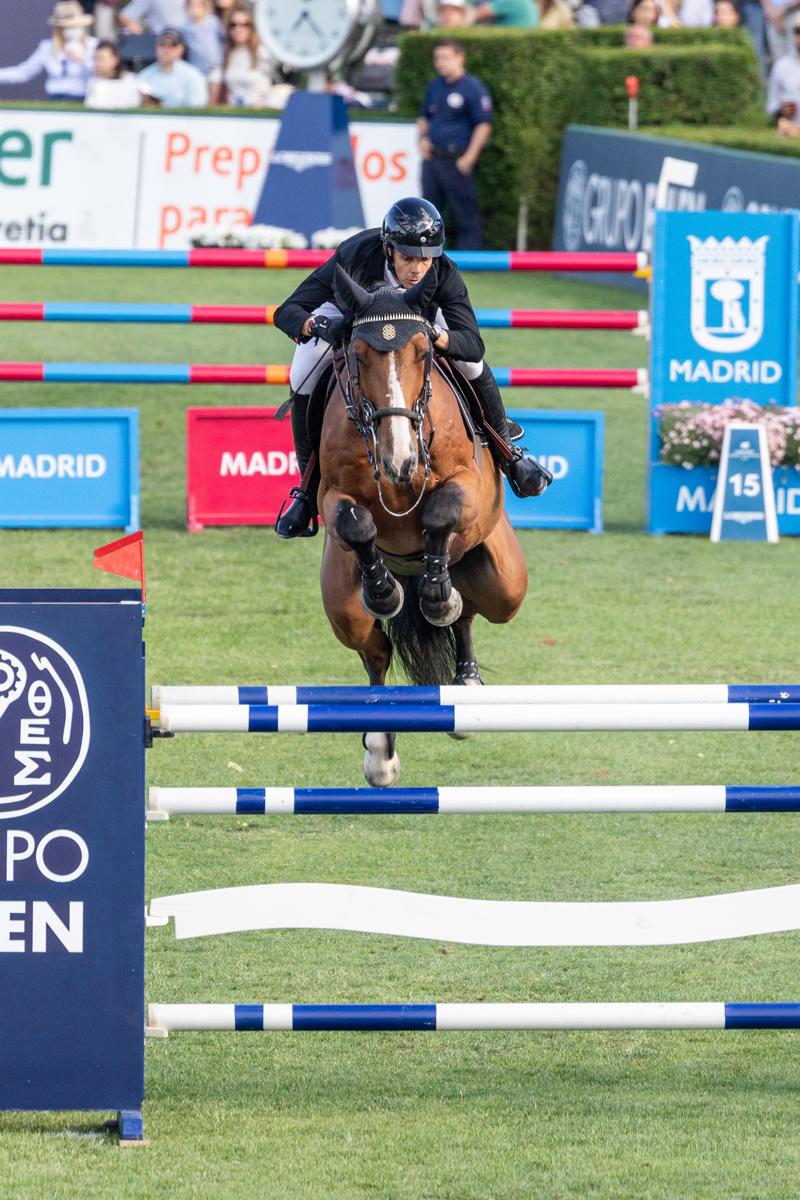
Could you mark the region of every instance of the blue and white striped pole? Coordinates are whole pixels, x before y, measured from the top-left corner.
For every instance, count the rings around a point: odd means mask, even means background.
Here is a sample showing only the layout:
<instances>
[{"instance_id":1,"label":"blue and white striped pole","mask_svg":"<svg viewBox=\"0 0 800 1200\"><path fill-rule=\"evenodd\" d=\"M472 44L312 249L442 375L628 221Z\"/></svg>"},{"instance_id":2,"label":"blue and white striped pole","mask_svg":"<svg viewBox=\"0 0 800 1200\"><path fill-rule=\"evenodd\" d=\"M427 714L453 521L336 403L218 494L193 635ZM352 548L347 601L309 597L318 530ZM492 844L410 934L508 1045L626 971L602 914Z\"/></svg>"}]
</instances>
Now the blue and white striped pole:
<instances>
[{"instance_id":1,"label":"blue and white striped pole","mask_svg":"<svg viewBox=\"0 0 800 1200\"><path fill-rule=\"evenodd\" d=\"M800 787L699 785L687 786L625 786L593 787L412 787L389 789L361 788L256 788L150 787L148 819L168 819L171 814L306 815L317 814L439 814L634 813L771 813L800 811Z\"/></svg>"},{"instance_id":2,"label":"blue and white striped pole","mask_svg":"<svg viewBox=\"0 0 800 1200\"><path fill-rule=\"evenodd\" d=\"M468 687L462 685L377 687L345 685L238 685L182 686L154 685L151 690L151 704L156 709L162 704L286 705L309 704L486 704L671 703L800 703L800 684L768 684L678 684L492 685Z\"/></svg>"},{"instance_id":3,"label":"blue and white striped pole","mask_svg":"<svg viewBox=\"0 0 800 1200\"><path fill-rule=\"evenodd\" d=\"M304 705L185 705L161 703L158 722L163 732L274 732L297 733L370 732L473 732L594 731L783 731L800 729L800 704L717 704L509 705L462 704L454 705Z\"/></svg>"},{"instance_id":4,"label":"blue and white striped pole","mask_svg":"<svg viewBox=\"0 0 800 1200\"><path fill-rule=\"evenodd\" d=\"M800 1003L645 1002L641 1003L609 1003L560 1002L550 1003L361 1004L150 1004L148 1010L148 1034L162 1037L177 1031L396 1031L701 1029L736 1030L800 1028Z\"/></svg>"}]
</instances>

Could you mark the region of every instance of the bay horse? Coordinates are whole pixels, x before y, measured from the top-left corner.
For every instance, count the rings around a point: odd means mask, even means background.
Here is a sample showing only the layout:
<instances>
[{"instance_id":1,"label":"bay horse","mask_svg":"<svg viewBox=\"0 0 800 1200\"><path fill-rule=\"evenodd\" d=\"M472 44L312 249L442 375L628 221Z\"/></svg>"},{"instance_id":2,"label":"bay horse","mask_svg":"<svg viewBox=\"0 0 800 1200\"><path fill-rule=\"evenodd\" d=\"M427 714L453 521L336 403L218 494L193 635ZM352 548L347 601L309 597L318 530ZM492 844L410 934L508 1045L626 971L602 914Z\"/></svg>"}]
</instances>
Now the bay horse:
<instances>
[{"instance_id":1,"label":"bay horse","mask_svg":"<svg viewBox=\"0 0 800 1200\"><path fill-rule=\"evenodd\" d=\"M337 639L360 655L371 685L384 685L394 650L412 684L481 684L472 638L472 621L478 614L493 623L508 623L518 611L527 592L527 569L522 550L504 509L504 480L491 454L467 428L451 383L434 359L429 325L420 314L436 285L434 270L406 291L382 286L368 292L337 266L337 301L353 320L344 347L334 357L334 373L321 431L318 506L326 527L321 572L322 604ZM375 786L391 786L399 772L395 733L369 733L364 736L366 781Z\"/></svg>"}]
</instances>

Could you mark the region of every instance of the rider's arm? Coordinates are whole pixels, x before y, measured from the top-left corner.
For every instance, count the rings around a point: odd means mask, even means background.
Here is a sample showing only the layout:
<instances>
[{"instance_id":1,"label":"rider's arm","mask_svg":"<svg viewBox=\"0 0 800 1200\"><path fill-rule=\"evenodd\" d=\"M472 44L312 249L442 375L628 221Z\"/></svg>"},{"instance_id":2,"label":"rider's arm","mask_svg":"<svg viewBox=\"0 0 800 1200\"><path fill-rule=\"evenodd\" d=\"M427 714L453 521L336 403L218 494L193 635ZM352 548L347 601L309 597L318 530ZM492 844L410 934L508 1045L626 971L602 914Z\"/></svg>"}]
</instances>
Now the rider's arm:
<instances>
[{"instance_id":1,"label":"rider's arm","mask_svg":"<svg viewBox=\"0 0 800 1200\"><path fill-rule=\"evenodd\" d=\"M335 259L332 258L322 266L313 271L277 309L273 318L275 326L294 339L308 335L307 324L313 311L325 302L334 300L333 284Z\"/></svg>"},{"instance_id":2,"label":"rider's arm","mask_svg":"<svg viewBox=\"0 0 800 1200\"><path fill-rule=\"evenodd\" d=\"M465 285L456 269L452 267L450 271L440 273L440 283L436 298L448 327L449 343L446 352L448 357L461 361L480 362L484 357L485 349Z\"/></svg>"}]
</instances>

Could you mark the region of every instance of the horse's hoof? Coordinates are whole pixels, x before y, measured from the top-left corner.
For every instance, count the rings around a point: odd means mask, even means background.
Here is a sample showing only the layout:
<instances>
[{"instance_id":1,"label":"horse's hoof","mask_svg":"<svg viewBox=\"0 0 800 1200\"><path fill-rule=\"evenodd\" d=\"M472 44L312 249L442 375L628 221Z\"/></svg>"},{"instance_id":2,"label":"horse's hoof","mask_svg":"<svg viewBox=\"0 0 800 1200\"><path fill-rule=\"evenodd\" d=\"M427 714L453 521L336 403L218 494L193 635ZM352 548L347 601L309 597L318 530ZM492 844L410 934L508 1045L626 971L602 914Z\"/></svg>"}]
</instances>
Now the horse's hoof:
<instances>
[{"instance_id":1,"label":"horse's hoof","mask_svg":"<svg viewBox=\"0 0 800 1200\"><path fill-rule=\"evenodd\" d=\"M482 681L477 671L477 664L474 665L470 664L470 668L475 672L468 674L457 674L452 683L457 686L463 686L478 687L483 686ZM475 735L471 732L458 732L452 731L447 734L455 740L466 740Z\"/></svg>"},{"instance_id":2,"label":"horse's hoof","mask_svg":"<svg viewBox=\"0 0 800 1200\"><path fill-rule=\"evenodd\" d=\"M395 589L384 598L374 598L369 599L366 589L362 589L362 605L368 614L379 620L388 620L398 615L403 606L404 596L402 585L395 581Z\"/></svg>"},{"instance_id":3,"label":"horse's hoof","mask_svg":"<svg viewBox=\"0 0 800 1200\"><path fill-rule=\"evenodd\" d=\"M463 606L462 598L457 589L452 588L449 598L441 602L433 602L420 600L420 607L423 615L428 622L437 627L448 627L458 620L461 615Z\"/></svg>"},{"instance_id":4,"label":"horse's hoof","mask_svg":"<svg viewBox=\"0 0 800 1200\"><path fill-rule=\"evenodd\" d=\"M364 758L364 776L367 783L374 787L391 787L399 777L400 765L399 757L388 736L384 733L367 733L363 738L366 751ZM391 747L391 755L387 754Z\"/></svg>"}]
</instances>

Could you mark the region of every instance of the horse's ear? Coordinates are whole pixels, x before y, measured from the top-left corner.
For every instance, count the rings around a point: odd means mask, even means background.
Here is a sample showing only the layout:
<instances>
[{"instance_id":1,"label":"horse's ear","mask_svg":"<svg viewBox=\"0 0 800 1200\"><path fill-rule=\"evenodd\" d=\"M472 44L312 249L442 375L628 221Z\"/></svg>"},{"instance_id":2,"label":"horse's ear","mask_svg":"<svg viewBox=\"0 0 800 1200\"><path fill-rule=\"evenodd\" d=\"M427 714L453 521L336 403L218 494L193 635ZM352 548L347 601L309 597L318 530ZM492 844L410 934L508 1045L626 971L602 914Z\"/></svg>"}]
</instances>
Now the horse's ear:
<instances>
[{"instance_id":1,"label":"horse's ear","mask_svg":"<svg viewBox=\"0 0 800 1200\"><path fill-rule=\"evenodd\" d=\"M335 280L334 289L337 302L340 308L353 314L364 311L369 305L372 298L369 292L353 280L341 266L338 262L335 269Z\"/></svg>"},{"instance_id":2,"label":"horse's ear","mask_svg":"<svg viewBox=\"0 0 800 1200\"><path fill-rule=\"evenodd\" d=\"M406 304L413 308L421 311L433 300L438 284L437 263L433 262L423 278L416 284L404 291L403 298Z\"/></svg>"}]
</instances>

